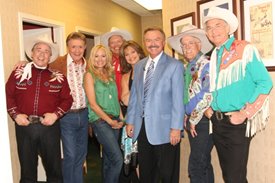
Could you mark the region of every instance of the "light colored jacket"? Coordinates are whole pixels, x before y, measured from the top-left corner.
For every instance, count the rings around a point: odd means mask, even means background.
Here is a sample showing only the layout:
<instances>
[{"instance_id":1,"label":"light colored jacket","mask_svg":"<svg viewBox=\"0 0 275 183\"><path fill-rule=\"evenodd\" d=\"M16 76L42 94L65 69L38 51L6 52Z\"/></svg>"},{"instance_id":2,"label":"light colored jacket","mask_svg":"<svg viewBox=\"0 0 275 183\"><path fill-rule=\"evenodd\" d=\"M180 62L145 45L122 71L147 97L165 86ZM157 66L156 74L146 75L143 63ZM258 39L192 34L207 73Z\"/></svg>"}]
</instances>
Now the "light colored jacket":
<instances>
[{"instance_id":1,"label":"light colored jacket","mask_svg":"<svg viewBox=\"0 0 275 183\"><path fill-rule=\"evenodd\" d=\"M143 114L144 77L145 71L145 66L149 58L147 57L143 59L135 65L134 74L134 79L132 87L128 106L126 123L134 125L134 133L133 140L136 140L140 131L142 123L142 119L144 116L145 123L145 127L148 140L152 145L156 145L170 143L170 129L183 129L184 109L183 99L184 91L184 68L181 62L163 53L154 71L153 80L148 95L148 100Z\"/></svg>"}]
</instances>

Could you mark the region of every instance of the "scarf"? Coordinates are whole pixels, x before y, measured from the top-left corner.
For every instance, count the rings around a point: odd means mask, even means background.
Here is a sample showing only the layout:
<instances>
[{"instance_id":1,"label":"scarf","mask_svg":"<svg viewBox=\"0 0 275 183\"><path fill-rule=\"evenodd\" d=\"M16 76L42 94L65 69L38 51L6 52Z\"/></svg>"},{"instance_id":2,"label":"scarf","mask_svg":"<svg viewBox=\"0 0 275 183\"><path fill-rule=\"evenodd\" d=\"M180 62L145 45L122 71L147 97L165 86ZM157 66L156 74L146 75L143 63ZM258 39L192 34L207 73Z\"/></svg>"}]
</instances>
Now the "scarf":
<instances>
[{"instance_id":1,"label":"scarf","mask_svg":"<svg viewBox=\"0 0 275 183\"><path fill-rule=\"evenodd\" d=\"M20 83L24 80L27 79L27 80L31 79L32 75L32 66L33 64L36 68L41 69L45 69L48 67L46 66L47 67L42 67L38 66L33 62L31 62L27 64L26 65L23 70L23 73L19 83Z\"/></svg>"}]
</instances>

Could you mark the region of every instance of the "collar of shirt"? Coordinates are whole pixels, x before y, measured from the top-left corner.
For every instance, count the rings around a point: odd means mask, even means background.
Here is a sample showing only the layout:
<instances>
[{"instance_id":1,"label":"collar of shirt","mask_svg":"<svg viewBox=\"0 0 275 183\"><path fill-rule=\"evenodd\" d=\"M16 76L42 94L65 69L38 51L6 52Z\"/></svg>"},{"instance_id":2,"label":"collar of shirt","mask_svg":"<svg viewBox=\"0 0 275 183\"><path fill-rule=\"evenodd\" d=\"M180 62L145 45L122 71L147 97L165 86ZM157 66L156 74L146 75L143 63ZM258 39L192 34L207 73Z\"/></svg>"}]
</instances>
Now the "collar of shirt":
<instances>
[{"instance_id":1,"label":"collar of shirt","mask_svg":"<svg viewBox=\"0 0 275 183\"><path fill-rule=\"evenodd\" d=\"M235 39L234 35L233 37L232 35L230 38L226 40L224 44L219 47L215 48L218 50L220 50L220 49L222 46L227 50L229 51L231 46Z\"/></svg>"},{"instance_id":2,"label":"collar of shirt","mask_svg":"<svg viewBox=\"0 0 275 183\"><path fill-rule=\"evenodd\" d=\"M195 58L189 61L188 65L191 64L189 65L193 65L198 61L196 60L200 60L199 59L203 54L203 53L199 51L197 55L196 54Z\"/></svg>"},{"instance_id":3,"label":"collar of shirt","mask_svg":"<svg viewBox=\"0 0 275 183\"><path fill-rule=\"evenodd\" d=\"M112 59L118 61L119 59L119 55L115 54L112 54Z\"/></svg>"},{"instance_id":4,"label":"collar of shirt","mask_svg":"<svg viewBox=\"0 0 275 183\"><path fill-rule=\"evenodd\" d=\"M67 68L72 62L73 64L73 60L70 54L68 52L67 57ZM83 65L86 69L86 61L84 57L82 57L82 60L84 64Z\"/></svg>"},{"instance_id":5,"label":"collar of shirt","mask_svg":"<svg viewBox=\"0 0 275 183\"><path fill-rule=\"evenodd\" d=\"M225 49L229 51L231 46L235 39L233 35L232 37L230 37L226 43L225 42L224 47L227 48Z\"/></svg>"},{"instance_id":6,"label":"collar of shirt","mask_svg":"<svg viewBox=\"0 0 275 183\"><path fill-rule=\"evenodd\" d=\"M161 56L163 52L163 50L160 54L153 59L149 56L147 62L145 66L145 70L146 72L152 60L154 61L154 69L155 69Z\"/></svg>"}]
</instances>

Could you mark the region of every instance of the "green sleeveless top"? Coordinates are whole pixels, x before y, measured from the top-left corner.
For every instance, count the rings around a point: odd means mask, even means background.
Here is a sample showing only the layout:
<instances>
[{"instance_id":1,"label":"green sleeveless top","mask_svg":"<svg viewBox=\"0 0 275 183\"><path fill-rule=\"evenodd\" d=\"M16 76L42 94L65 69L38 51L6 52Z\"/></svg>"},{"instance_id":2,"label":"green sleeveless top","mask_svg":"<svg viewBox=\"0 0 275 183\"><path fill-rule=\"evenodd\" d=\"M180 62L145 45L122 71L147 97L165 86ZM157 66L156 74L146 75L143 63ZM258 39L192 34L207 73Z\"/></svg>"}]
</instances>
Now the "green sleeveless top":
<instances>
[{"instance_id":1,"label":"green sleeveless top","mask_svg":"<svg viewBox=\"0 0 275 183\"><path fill-rule=\"evenodd\" d=\"M115 81L116 80L105 82L95 77L94 76L91 72L89 72L92 76L94 79L94 87L96 99L97 104L98 104L105 113L111 115L116 116L118 117L120 113L120 107L118 99L117 87ZM88 112L88 116L90 124L91 123L99 119L100 118L91 108L87 99Z\"/></svg>"}]
</instances>

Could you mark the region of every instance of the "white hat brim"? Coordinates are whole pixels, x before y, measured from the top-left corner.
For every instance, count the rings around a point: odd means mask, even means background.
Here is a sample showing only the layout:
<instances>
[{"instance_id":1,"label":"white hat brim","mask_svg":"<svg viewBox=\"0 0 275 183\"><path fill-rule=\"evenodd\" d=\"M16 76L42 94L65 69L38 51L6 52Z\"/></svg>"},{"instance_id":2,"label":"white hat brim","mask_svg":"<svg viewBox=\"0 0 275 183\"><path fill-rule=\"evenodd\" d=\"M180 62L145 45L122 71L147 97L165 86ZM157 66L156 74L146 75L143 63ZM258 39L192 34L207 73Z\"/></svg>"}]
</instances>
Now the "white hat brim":
<instances>
[{"instance_id":1,"label":"white hat brim","mask_svg":"<svg viewBox=\"0 0 275 183\"><path fill-rule=\"evenodd\" d=\"M56 60L56 59L59 55L58 50L58 45L53 43L47 42L48 41L38 39L34 40L30 39L31 40L26 40L25 47L25 52L27 56L31 59L32 57L32 49L35 44L40 43L44 43L48 45L51 49L52 55L51 55L49 63L50 63Z\"/></svg>"},{"instance_id":2,"label":"white hat brim","mask_svg":"<svg viewBox=\"0 0 275 183\"><path fill-rule=\"evenodd\" d=\"M167 40L168 44L177 52L181 54L183 54L180 45L181 44L180 41L184 36L191 36L196 38L200 40L201 42L201 52L205 54L209 52L213 47L213 45L211 44L206 36L204 31L200 29L192 29L178 34L174 36L169 37Z\"/></svg>"},{"instance_id":3,"label":"white hat brim","mask_svg":"<svg viewBox=\"0 0 275 183\"><path fill-rule=\"evenodd\" d=\"M132 37L130 33L128 31L124 30L117 30L109 32L108 32L102 35L101 38L101 45L102 43L105 47L109 47L108 40L109 42L109 38L115 35L119 35L119 36L123 37L123 39L127 41L132 39Z\"/></svg>"},{"instance_id":4,"label":"white hat brim","mask_svg":"<svg viewBox=\"0 0 275 183\"><path fill-rule=\"evenodd\" d=\"M208 14L204 17L203 18L203 25L205 29L206 23L208 21L214 19L220 19L226 21L230 28L229 33L230 34L232 34L237 30L239 22L238 21L237 17L230 11L226 9L217 7L212 7L211 9L210 7Z\"/></svg>"},{"instance_id":5,"label":"white hat brim","mask_svg":"<svg viewBox=\"0 0 275 183\"><path fill-rule=\"evenodd\" d=\"M39 42L46 43L51 49L52 55L50 58L50 59L49 63L53 62L59 55L59 48L57 44L53 43L51 36L51 29L49 28L43 28L39 29L31 29L25 30L23 31L24 37L24 46L26 55L31 59L32 53L32 49L35 44Z\"/></svg>"}]
</instances>

